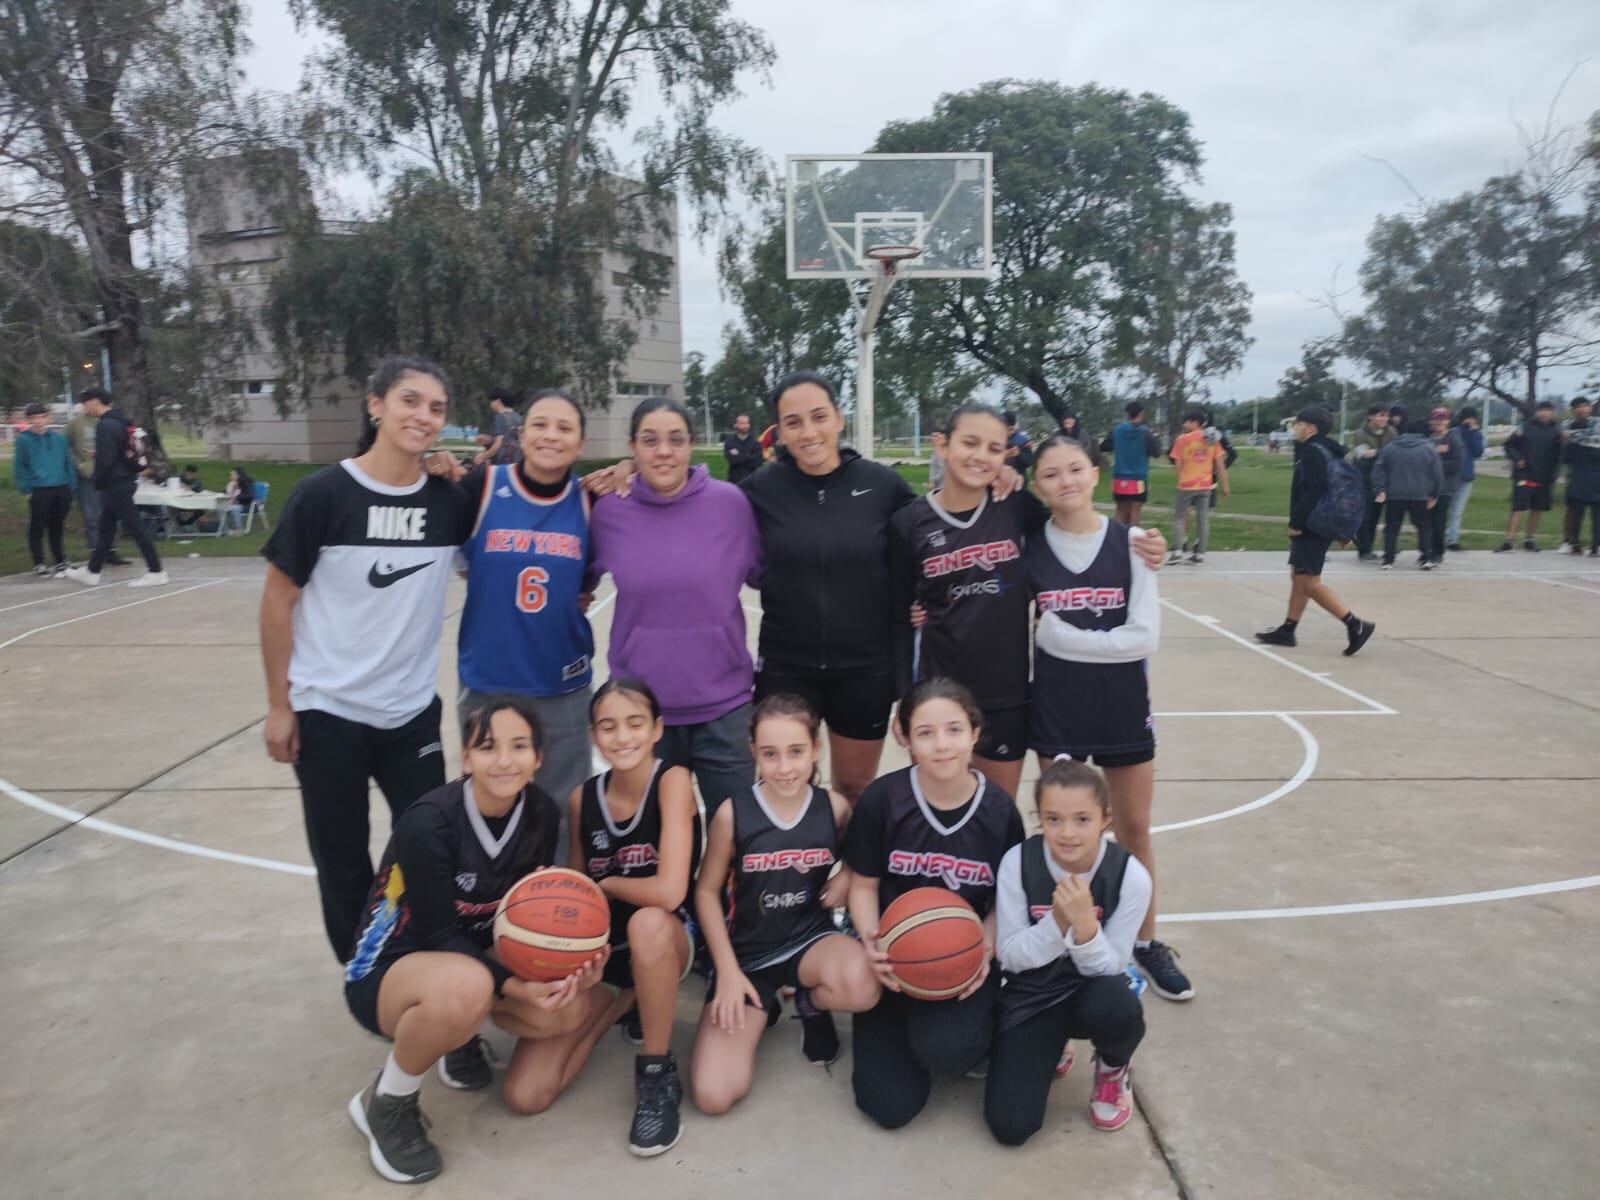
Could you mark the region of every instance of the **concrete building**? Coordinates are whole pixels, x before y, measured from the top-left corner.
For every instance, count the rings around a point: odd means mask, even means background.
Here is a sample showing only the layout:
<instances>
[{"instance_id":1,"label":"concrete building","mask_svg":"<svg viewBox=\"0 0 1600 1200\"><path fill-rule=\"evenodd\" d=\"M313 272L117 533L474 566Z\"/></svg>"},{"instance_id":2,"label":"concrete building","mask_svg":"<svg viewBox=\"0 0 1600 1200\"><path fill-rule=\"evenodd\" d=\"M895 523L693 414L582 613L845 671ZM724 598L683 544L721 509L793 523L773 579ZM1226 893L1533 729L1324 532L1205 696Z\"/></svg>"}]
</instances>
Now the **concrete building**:
<instances>
[{"instance_id":1,"label":"concrete building","mask_svg":"<svg viewBox=\"0 0 1600 1200\"><path fill-rule=\"evenodd\" d=\"M289 220L312 213L310 188L291 151L250 162L234 157L209 160L192 171L185 182L190 264L223 284L240 311L253 316L262 313L271 279L289 252ZM357 386L345 377L336 358L316 364L318 383L310 405L281 416L276 394L287 371L269 336L261 332L252 348L235 355L226 372L236 419L206 429L208 454L219 459L331 462L350 453L357 433L361 399ZM659 394L684 400L676 213L667 232L645 244L668 268L669 281L653 316L638 321L637 339L604 409L590 409L587 457L625 454L628 414L641 397ZM603 249L597 283L605 292L607 315L625 320L632 259L616 248ZM322 222L323 236L347 236L356 230L350 223ZM526 392L541 386L544 380L508 380L505 384Z\"/></svg>"}]
</instances>

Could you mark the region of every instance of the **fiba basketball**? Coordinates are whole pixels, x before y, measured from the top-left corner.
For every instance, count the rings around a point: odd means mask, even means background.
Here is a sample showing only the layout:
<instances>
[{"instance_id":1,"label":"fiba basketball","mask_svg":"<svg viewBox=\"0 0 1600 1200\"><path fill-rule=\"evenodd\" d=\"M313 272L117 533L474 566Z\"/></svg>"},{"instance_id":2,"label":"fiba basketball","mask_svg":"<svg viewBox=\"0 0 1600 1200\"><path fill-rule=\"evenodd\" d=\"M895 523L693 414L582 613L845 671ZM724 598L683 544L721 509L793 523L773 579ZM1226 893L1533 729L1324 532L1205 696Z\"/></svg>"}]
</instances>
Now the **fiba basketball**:
<instances>
[{"instance_id":1,"label":"fiba basketball","mask_svg":"<svg viewBox=\"0 0 1600 1200\"><path fill-rule=\"evenodd\" d=\"M549 982L565 978L599 951L609 941L609 907L602 889L586 875L569 869L550 867L533 873L516 882L501 899L494 922L495 945L502 963L510 972L525 980Z\"/></svg>"},{"instance_id":2,"label":"fiba basketball","mask_svg":"<svg viewBox=\"0 0 1600 1200\"><path fill-rule=\"evenodd\" d=\"M936 887L923 887L904 893L882 913L877 948L888 955L892 972L905 994L919 999L936 1000L959 996L981 972L987 952L981 920L968 902L955 893Z\"/></svg>"}]
</instances>

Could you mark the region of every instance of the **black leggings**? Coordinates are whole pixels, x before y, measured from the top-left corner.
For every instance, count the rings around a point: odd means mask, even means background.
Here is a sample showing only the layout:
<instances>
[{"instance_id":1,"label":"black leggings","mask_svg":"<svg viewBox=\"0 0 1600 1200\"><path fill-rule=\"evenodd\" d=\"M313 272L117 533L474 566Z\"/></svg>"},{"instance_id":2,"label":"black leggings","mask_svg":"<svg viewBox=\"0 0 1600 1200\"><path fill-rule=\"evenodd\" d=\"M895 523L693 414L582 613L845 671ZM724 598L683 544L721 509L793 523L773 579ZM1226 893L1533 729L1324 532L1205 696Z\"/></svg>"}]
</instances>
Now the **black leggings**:
<instances>
[{"instance_id":1,"label":"black leggings","mask_svg":"<svg viewBox=\"0 0 1600 1200\"><path fill-rule=\"evenodd\" d=\"M1587 509L1590 519L1591 549L1600 548L1600 501L1587 501L1567 496L1564 531L1564 540L1576 548L1580 545L1584 514Z\"/></svg>"},{"instance_id":2,"label":"black leggings","mask_svg":"<svg viewBox=\"0 0 1600 1200\"><path fill-rule=\"evenodd\" d=\"M1405 518L1409 515L1417 532L1421 560L1430 560L1434 557L1432 543L1432 516L1425 500L1401 500L1389 499L1386 504L1384 519L1384 563L1393 562L1397 553L1399 537Z\"/></svg>"},{"instance_id":3,"label":"black leggings","mask_svg":"<svg viewBox=\"0 0 1600 1200\"><path fill-rule=\"evenodd\" d=\"M67 486L34 487L29 496L30 517L27 537L31 557L36 566L44 564L44 541L47 533L52 556L51 564L66 562L63 546L64 525L71 505L71 492Z\"/></svg>"},{"instance_id":4,"label":"black leggings","mask_svg":"<svg viewBox=\"0 0 1600 1200\"><path fill-rule=\"evenodd\" d=\"M309 845L317 873L325 929L337 959L347 961L374 876L369 847L369 779L377 781L394 818L421 796L445 784L445 767L440 738L441 701L436 696L427 709L397 729L382 730L317 710L297 712L301 748L294 768L300 785Z\"/></svg>"},{"instance_id":5,"label":"black leggings","mask_svg":"<svg viewBox=\"0 0 1600 1200\"><path fill-rule=\"evenodd\" d=\"M1145 1034L1142 1004L1129 987L1125 974L1093 978L1065 1000L997 1033L985 1088L984 1115L993 1135L1005 1145L1019 1146L1041 1128L1055 1069L1067 1041L1073 1037L1090 1039L1103 1065L1116 1069L1127 1064Z\"/></svg>"},{"instance_id":6,"label":"black leggings","mask_svg":"<svg viewBox=\"0 0 1600 1200\"><path fill-rule=\"evenodd\" d=\"M882 1127L895 1130L909 1123L924 1107L930 1094L932 1072L958 1077L974 1068L990 1050L1000 984L999 971L995 968L977 993L965 1000L925 1001L912 999L900 993L886 992L874 1009L854 1015L852 1084L857 1107Z\"/></svg>"}]
</instances>

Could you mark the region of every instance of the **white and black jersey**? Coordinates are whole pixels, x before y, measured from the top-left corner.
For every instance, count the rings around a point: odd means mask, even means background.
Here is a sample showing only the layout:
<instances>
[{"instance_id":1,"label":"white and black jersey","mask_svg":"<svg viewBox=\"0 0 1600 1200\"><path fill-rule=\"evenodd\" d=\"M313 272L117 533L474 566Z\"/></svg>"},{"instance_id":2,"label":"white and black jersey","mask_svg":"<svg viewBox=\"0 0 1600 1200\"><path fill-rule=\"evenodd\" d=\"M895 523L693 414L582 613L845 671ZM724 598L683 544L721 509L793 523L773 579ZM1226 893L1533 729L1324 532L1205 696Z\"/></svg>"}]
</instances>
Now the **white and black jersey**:
<instances>
[{"instance_id":1,"label":"white and black jersey","mask_svg":"<svg viewBox=\"0 0 1600 1200\"><path fill-rule=\"evenodd\" d=\"M662 824L658 789L665 765L658 760L646 791L635 813L625 826L616 825L605 800L605 789L611 775L609 771L584 781L580 805L580 834L586 873L597 882L609 877L634 879L653 878L659 871ZM608 897L611 916L611 945L616 950L627 946L627 924L638 906L614 897ZM702 853L701 823L697 812L694 818L688 879L692 882ZM689 926L694 923L686 901L675 913Z\"/></svg>"},{"instance_id":2,"label":"white and black jersey","mask_svg":"<svg viewBox=\"0 0 1600 1200\"><path fill-rule=\"evenodd\" d=\"M1001 1005L1001 1028L1009 1028L1070 997L1087 979L1070 953L1063 950L1050 963L1028 969L1004 972ZM1028 921L1033 925L1052 920L1053 902L1058 880L1046 861L1048 853L1041 835L1035 835L1022 843L1020 851L1021 886L1027 902ZM1117 910L1131 856L1115 842L1105 841L1088 886L1102 930Z\"/></svg>"},{"instance_id":3,"label":"white and black jersey","mask_svg":"<svg viewBox=\"0 0 1600 1200\"><path fill-rule=\"evenodd\" d=\"M974 792L968 803L954 810L936 811L925 801L913 766L882 776L866 787L854 810L845 838L845 862L855 873L879 879L879 903L883 909L905 892L925 886L942 887L960 895L983 917L993 907L998 867L1007 850L1024 839L1022 818L1009 794L973 770Z\"/></svg>"},{"instance_id":4,"label":"white and black jersey","mask_svg":"<svg viewBox=\"0 0 1600 1200\"><path fill-rule=\"evenodd\" d=\"M1101 531L1094 535L1069 535L1051 528L1028 543L1025 552L1029 588L1039 613L1029 706L1029 745L1044 758L1066 753L1075 758L1121 755L1153 750L1155 737L1149 699L1146 657L1159 634L1158 603L1149 573L1131 559L1129 526L1102 518ZM1069 552L1089 544L1093 557L1073 570L1051 543L1054 538ZM1126 628L1130 635L1125 646L1109 635ZM1129 623L1134 609L1144 610L1137 629ZM1074 630L1093 636L1073 639Z\"/></svg>"},{"instance_id":5,"label":"white and black jersey","mask_svg":"<svg viewBox=\"0 0 1600 1200\"><path fill-rule=\"evenodd\" d=\"M292 655L289 668L290 702L295 711L318 710L380 729L398 728L426 708L434 697L446 592L455 552L471 532L473 513L465 494L450 481L425 476L407 487L386 486L371 479L350 459L306 477L291 495L262 554L302 589L294 614Z\"/></svg>"},{"instance_id":6,"label":"white and black jersey","mask_svg":"<svg viewBox=\"0 0 1600 1200\"><path fill-rule=\"evenodd\" d=\"M1039 532L1050 517L1047 509L1030 493L1019 491L999 503L986 496L974 511L952 513L943 508L937 496L924 496L896 512L891 520L891 568L894 585L896 683L902 693L916 680L942 676L965 684L985 711L1023 706L1028 700L1030 598L1022 552L1027 534ZM913 600L928 614L924 627L912 633L906 616Z\"/></svg>"},{"instance_id":7,"label":"white and black jersey","mask_svg":"<svg viewBox=\"0 0 1600 1200\"><path fill-rule=\"evenodd\" d=\"M728 921L730 940L741 970L749 972L789 960L835 929L822 903L822 892L839 857L837 830L829 792L814 786L801 814L785 825L770 812L759 783L730 797L733 824L732 895Z\"/></svg>"},{"instance_id":8,"label":"white and black jersey","mask_svg":"<svg viewBox=\"0 0 1600 1200\"><path fill-rule=\"evenodd\" d=\"M470 780L462 777L420 798L398 817L375 879L345 973L347 983L362 980L377 967L414 951L454 951L478 958L501 983L508 973L489 953L498 902L518 879L554 861L559 818L554 800L531 783L507 816L493 820L485 817L473 799Z\"/></svg>"}]
</instances>

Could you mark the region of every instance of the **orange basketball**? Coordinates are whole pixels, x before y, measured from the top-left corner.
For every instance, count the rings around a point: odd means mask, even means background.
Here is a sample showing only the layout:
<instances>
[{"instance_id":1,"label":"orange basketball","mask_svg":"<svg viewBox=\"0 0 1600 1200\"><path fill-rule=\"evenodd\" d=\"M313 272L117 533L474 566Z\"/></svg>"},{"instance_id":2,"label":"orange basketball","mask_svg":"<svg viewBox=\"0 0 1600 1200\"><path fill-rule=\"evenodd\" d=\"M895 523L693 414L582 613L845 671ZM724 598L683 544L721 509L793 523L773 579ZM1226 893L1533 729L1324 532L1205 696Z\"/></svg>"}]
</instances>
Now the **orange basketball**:
<instances>
[{"instance_id":1,"label":"orange basketball","mask_svg":"<svg viewBox=\"0 0 1600 1200\"><path fill-rule=\"evenodd\" d=\"M877 947L888 955L892 971L907 996L935 1001L960 995L981 972L987 952L982 922L968 902L953 892L937 887L922 887L900 895L882 914Z\"/></svg>"},{"instance_id":2,"label":"orange basketball","mask_svg":"<svg viewBox=\"0 0 1600 1200\"><path fill-rule=\"evenodd\" d=\"M547 982L565 978L608 943L610 928L609 906L603 890L588 876L569 869L552 867L539 870L514 883L499 903L494 924L495 945L503 965L520 979Z\"/></svg>"}]
</instances>

